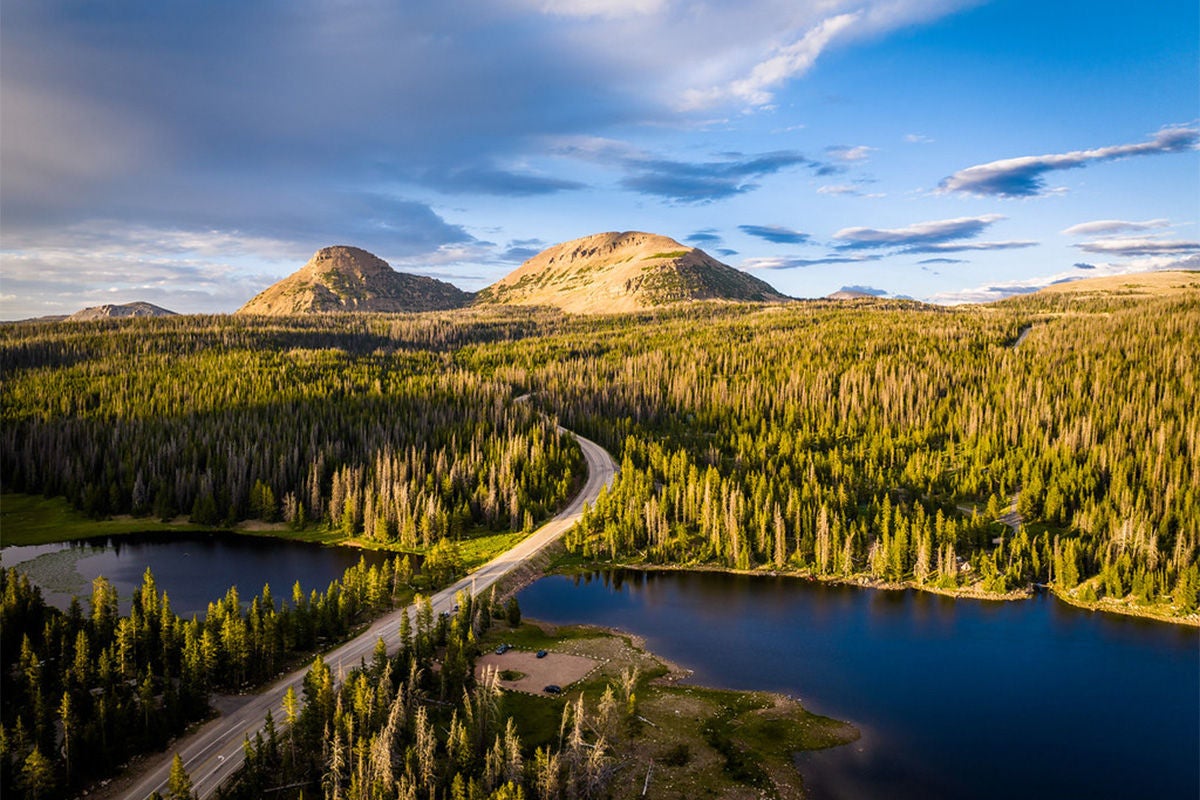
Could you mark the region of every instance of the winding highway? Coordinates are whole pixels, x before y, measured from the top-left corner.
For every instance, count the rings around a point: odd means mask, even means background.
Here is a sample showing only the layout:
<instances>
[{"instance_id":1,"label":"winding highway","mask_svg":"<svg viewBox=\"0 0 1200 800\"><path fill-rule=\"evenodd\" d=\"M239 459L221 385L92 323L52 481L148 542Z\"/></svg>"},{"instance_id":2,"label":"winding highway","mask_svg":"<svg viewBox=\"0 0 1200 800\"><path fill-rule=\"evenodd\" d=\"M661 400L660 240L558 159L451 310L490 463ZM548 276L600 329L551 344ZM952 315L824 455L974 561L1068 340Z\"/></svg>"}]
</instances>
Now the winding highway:
<instances>
[{"instance_id":1,"label":"winding highway","mask_svg":"<svg viewBox=\"0 0 1200 800\"><path fill-rule=\"evenodd\" d=\"M268 709L277 717L281 715L282 700L289 686L301 697L303 679L309 668L304 667L278 680L247 700L234 711L210 721L195 732L173 744L166 754L151 761L145 772L123 796L132 800L144 800L155 791L165 791L174 754L179 753L199 798L208 798L242 765L244 736L252 737L262 728ZM562 535L581 518L584 505L594 503L602 487L611 485L618 468L607 451L586 438L573 434L580 445L587 463L588 477L585 485L566 508L515 546L431 597L435 615L453 609L455 595L462 590L479 594ZM393 611L376 620L361 635L323 655L336 677L343 666L348 670L371 658L376 641L382 637L393 655L398 649L400 616L409 611L405 608Z\"/></svg>"}]
</instances>

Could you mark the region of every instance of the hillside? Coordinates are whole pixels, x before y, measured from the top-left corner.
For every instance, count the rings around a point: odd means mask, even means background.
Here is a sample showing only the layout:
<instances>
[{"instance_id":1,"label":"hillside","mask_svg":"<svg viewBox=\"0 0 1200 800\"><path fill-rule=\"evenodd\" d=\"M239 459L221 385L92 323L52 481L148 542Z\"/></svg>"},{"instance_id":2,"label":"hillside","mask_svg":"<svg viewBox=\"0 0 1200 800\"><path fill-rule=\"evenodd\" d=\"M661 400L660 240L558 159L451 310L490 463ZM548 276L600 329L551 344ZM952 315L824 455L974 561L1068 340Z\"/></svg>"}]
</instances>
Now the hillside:
<instances>
[{"instance_id":1,"label":"hillside","mask_svg":"<svg viewBox=\"0 0 1200 800\"><path fill-rule=\"evenodd\" d=\"M66 321L88 321L115 318L176 316L176 312L145 302L133 302L126 304L106 304L85 308L66 317Z\"/></svg>"},{"instance_id":2,"label":"hillside","mask_svg":"<svg viewBox=\"0 0 1200 800\"><path fill-rule=\"evenodd\" d=\"M1177 293L1183 290L1193 290L1200 289L1200 271L1177 270L1126 274L1092 278L1053 284L1042 289L1037 293L1042 295L1063 294L1098 296L1112 295L1129 296L1158 296Z\"/></svg>"},{"instance_id":3,"label":"hillside","mask_svg":"<svg viewBox=\"0 0 1200 800\"><path fill-rule=\"evenodd\" d=\"M471 296L450 284L428 277L398 272L380 258L362 249L346 246L333 246L319 250L301 269L255 296L235 313L272 316L345 311L380 312L410 312L451 309L466 306Z\"/></svg>"},{"instance_id":4,"label":"hillside","mask_svg":"<svg viewBox=\"0 0 1200 800\"><path fill-rule=\"evenodd\" d=\"M588 236L548 248L493 285L478 293L477 304L534 305L553 306L572 313L606 313L635 311L688 300L713 300L774 302L788 299L760 280L717 261L699 249L689 247L667 237L643 232L610 232Z\"/></svg>"}]
</instances>

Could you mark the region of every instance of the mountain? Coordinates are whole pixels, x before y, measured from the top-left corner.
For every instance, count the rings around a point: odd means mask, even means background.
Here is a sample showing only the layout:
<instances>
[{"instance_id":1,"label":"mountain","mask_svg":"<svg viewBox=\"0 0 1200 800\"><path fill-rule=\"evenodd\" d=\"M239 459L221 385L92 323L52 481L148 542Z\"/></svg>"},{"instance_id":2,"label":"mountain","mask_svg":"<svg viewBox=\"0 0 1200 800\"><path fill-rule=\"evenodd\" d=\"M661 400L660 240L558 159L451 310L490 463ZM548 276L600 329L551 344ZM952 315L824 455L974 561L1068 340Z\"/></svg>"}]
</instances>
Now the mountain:
<instances>
[{"instance_id":1,"label":"mountain","mask_svg":"<svg viewBox=\"0 0 1200 800\"><path fill-rule=\"evenodd\" d=\"M176 316L176 312L168 310L146 302L133 302L119 305L107 304L85 308L66 317L66 321L88 321L115 318Z\"/></svg>"},{"instance_id":2,"label":"mountain","mask_svg":"<svg viewBox=\"0 0 1200 800\"><path fill-rule=\"evenodd\" d=\"M849 300L872 299L877 299L880 295L847 288L844 288L827 295L825 299L834 300Z\"/></svg>"},{"instance_id":3,"label":"mountain","mask_svg":"<svg viewBox=\"0 0 1200 800\"><path fill-rule=\"evenodd\" d=\"M592 235L551 247L523 263L517 270L475 295L478 304L545 305L576 313L602 313L635 311L681 301L714 299L718 300L774 302L788 300L768 284L716 260L697 248L688 247L668 237L642 232L611 232Z\"/></svg>"},{"instance_id":4,"label":"mountain","mask_svg":"<svg viewBox=\"0 0 1200 800\"><path fill-rule=\"evenodd\" d=\"M240 314L281 315L345 311L380 312L410 312L459 308L467 304L472 296L449 284L429 277L398 272L380 258L362 249L346 246L332 246L320 250L298 271L261 292L236 312Z\"/></svg>"}]
</instances>

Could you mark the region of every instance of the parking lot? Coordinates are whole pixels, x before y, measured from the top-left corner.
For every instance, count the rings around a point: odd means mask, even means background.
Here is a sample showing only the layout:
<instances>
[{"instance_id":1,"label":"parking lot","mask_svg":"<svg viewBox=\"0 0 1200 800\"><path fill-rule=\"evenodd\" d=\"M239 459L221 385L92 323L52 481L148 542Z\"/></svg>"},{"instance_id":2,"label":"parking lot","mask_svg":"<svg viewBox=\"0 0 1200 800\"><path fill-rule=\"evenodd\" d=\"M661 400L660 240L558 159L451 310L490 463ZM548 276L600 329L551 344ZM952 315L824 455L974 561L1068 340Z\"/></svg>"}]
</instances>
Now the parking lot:
<instances>
[{"instance_id":1,"label":"parking lot","mask_svg":"<svg viewBox=\"0 0 1200 800\"><path fill-rule=\"evenodd\" d=\"M477 658L476 677L482 676L484 670L491 667L501 672L507 670L523 673L524 677L516 680L500 680L500 685L506 689L541 695L545 695L544 688L548 685L556 685L565 690L572 684L582 679L601 663L593 658L549 651L544 658L538 659L535 652L511 649L501 655L491 651Z\"/></svg>"}]
</instances>

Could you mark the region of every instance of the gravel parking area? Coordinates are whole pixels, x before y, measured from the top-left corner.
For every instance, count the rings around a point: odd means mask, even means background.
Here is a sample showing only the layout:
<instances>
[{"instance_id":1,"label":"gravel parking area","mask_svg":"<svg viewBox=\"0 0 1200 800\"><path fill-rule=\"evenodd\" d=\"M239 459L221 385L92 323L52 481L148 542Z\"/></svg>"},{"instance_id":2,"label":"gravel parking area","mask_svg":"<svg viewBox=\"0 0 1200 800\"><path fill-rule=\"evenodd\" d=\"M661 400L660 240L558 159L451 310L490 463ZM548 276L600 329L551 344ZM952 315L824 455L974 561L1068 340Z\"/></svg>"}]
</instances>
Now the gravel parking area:
<instances>
[{"instance_id":1,"label":"gravel parking area","mask_svg":"<svg viewBox=\"0 0 1200 800\"><path fill-rule=\"evenodd\" d=\"M514 681L500 680L500 684L504 689L520 691L540 695L544 694L544 687L551 684L558 685L564 689L583 678L599 666L601 662L588 657L551 652L539 660L534 652L511 649L503 654L489 652L477 658L476 677L482 676L484 670L489 667L499 671L512 670L523 673L524 677Z\"/></svg>"}]
</instances>

